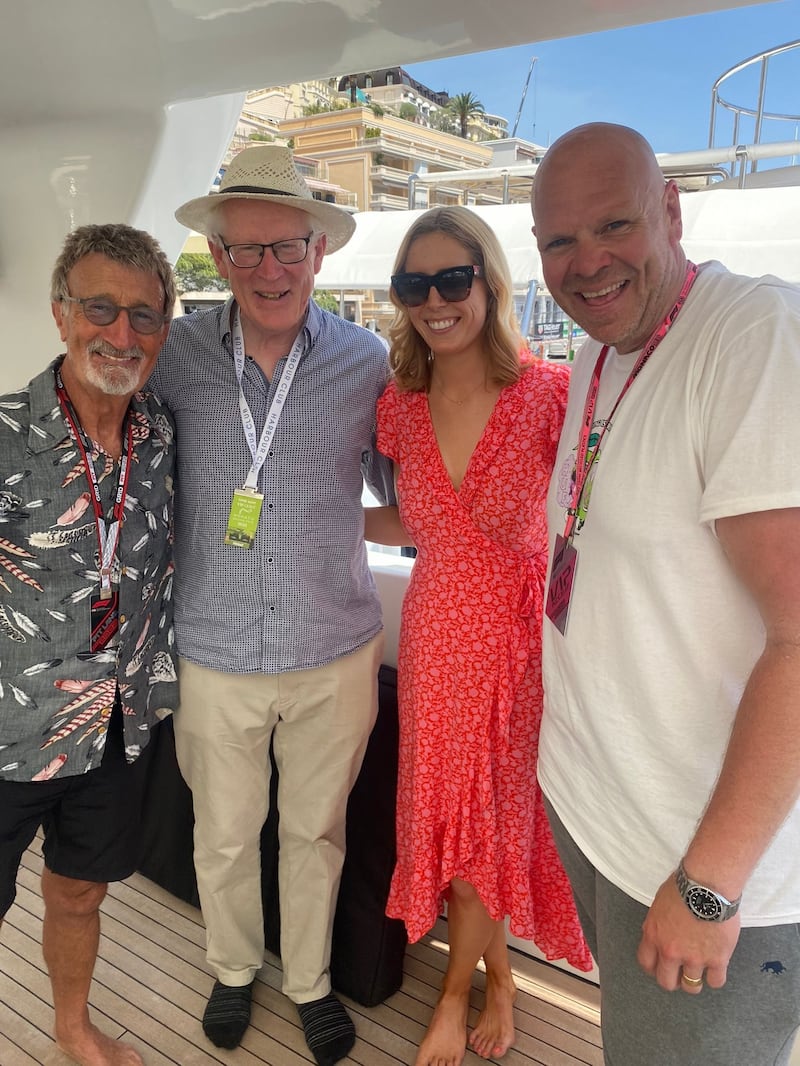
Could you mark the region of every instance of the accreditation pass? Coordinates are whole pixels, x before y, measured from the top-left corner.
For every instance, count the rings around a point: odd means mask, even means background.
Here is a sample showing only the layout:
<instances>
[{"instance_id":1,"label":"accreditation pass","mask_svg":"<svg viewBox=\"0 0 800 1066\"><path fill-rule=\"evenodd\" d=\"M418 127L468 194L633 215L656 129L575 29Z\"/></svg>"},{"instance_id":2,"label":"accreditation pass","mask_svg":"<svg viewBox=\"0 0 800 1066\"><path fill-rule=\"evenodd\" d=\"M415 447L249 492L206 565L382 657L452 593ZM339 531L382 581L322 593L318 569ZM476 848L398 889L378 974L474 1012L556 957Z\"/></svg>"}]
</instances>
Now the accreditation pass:
<instances>
[{"instance_id":1,"label":"accreditation pass","mask_svg":"<svg viewBox=\"0 0 800 1066\"><path fill-rule=\"evenodd\" d=\"M234 491L224 539L224 544L246 548L252 548L254 542L264 497L262 493L246 486Z\"/></svg>"}]
</instances>

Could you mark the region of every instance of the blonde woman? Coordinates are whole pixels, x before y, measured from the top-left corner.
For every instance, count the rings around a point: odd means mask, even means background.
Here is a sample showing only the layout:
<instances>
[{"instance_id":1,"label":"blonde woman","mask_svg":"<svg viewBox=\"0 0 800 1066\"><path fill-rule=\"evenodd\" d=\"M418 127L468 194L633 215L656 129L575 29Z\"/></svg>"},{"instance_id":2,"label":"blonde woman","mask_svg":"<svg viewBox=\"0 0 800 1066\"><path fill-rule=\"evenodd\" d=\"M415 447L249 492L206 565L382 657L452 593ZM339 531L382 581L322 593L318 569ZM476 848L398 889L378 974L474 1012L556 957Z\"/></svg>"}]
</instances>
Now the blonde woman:
<instances>
[{"instance_id":1,"label":"blonde woman","mask_svg":"<svg viewBox=\"0 0 800 1066\"><path fill-rule=\"evenodd\" d=\"M486 1003L468 1039L473 1050L485 1058L502 1056L514 1041L513 1002L516 991L508 959L505 918L514 935L535 941L548 958L565 958L583 970L591 966L567 882L554 848L536 780L536 756L541 710L541 613L547 549L544 503L567 399L568 371L531 358L520 336L514 315L509 269L493 231L471 210L451 206L428 211L413 224L399 250L392 279L392 299L398 311L390 332L394 378L378 406L378 448L395 461L399 507L367 509L366 528L369 541L415 545L418 553L403 609L399 654L400 750L396 864L387 911L405 922L411 942L430 930L447 900L449 961L437 1007L416 1059L416 1066L459 1066L466 1052L470 986L480 958L486 965Z\"/></svg>"}]
</instances>

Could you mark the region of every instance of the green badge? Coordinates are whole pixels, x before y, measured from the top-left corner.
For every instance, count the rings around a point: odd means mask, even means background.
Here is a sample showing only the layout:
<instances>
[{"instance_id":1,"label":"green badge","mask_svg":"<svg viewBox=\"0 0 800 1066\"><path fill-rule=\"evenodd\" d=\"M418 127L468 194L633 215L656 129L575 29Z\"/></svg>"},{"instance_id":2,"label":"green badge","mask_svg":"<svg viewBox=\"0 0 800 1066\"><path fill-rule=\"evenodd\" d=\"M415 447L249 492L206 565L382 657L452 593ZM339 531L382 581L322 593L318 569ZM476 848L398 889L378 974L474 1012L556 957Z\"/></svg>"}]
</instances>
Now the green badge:
<instances>
[{"instance_id":1,"label":"green badge","mask_svg":"<svg viewBox=\"0 0 800 1066\"><path fill-rule=\"evenodd\" d=\"M246 548L251 548L254 542L261 509L263 501L263 494L247 488L242 488L234 491L224 542L228 545Z\"/></svg>"}]
</instances>

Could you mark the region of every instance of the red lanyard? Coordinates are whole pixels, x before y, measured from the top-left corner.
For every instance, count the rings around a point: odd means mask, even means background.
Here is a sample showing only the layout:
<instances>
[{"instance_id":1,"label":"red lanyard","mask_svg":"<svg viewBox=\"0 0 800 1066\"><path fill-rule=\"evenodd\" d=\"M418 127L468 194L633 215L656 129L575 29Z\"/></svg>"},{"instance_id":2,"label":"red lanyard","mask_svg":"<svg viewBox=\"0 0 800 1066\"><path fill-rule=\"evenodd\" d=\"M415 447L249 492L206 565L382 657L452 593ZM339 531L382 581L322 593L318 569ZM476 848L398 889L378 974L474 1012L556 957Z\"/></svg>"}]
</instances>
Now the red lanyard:
<instances>
[{"instance_id":1,"label":"red lanyard","mask_svg":"<svg viewBox=\"0 0 800 1066\"><path fill-rule=\"evenodd\" d=\"M684 304L698 274L698 267L693 263L688 261L684 283L675 304L647 341L619 394L608 417L605 421L590 456L589 444L602 372L609 349L607 345L602 348L595 365L587 394L576 456L575 484L573 494L573 505L568 509L564 537L568 541L573 536L581 498L594 462L598 455L603 437L615 414L620 403L647 362L669 331Z\"/></svg>"},{"instance_id":2,"label":"red lanyard","mask_svg":"<svg viewBox=\"0 0 800 1066\"><path fill-rule=\"evenodd\" d=\"M107 526L103 510L99 483L92 457L92 445L82 427L65 389L59 368L55 369L57 395L72 437L80 453L90 486L99 548L100 570L100 599L111 599L111 573L118 546L127 492L131 453L133 446L133 436L131 420L127 416L122 436L122 451L119 475L111 523Z\"/></svg>"}]
</instances>

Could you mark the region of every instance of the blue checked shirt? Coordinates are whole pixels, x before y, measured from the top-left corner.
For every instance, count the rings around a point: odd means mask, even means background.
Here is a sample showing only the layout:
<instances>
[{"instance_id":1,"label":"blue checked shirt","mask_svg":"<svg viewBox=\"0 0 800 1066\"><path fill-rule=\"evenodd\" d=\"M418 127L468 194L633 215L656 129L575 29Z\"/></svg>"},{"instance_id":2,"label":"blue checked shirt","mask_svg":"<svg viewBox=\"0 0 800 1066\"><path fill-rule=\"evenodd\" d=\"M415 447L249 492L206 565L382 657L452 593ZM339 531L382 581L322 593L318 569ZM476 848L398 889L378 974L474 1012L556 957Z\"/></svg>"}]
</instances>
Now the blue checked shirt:
<instances>
[{"instance_id":1,"label":"blue checked shirt","mask_svg":"<svg viewBox=\"0 0 800 1066\"><path fill-rule=\"evenodd\" d=\"M276 673L324 665L361 647L382 629L381 612L363 541L362 477L382 500L392 497L392 464L375 450L375 405L389 378L388 357L382 341L370 332L325 311L311 301L303 332L305 347L258 481L264 499L253 548L230 547L223 542L234 490L243 486L252 461L240 416L230 325L233 302L175 319L149 384L175 415L177 437L175 627L179 655L213 670L236 673ZM253 360L246 358L242 382L259 438L287 358L280 359L270 383Z\"/></svg>"}]
</instances>

